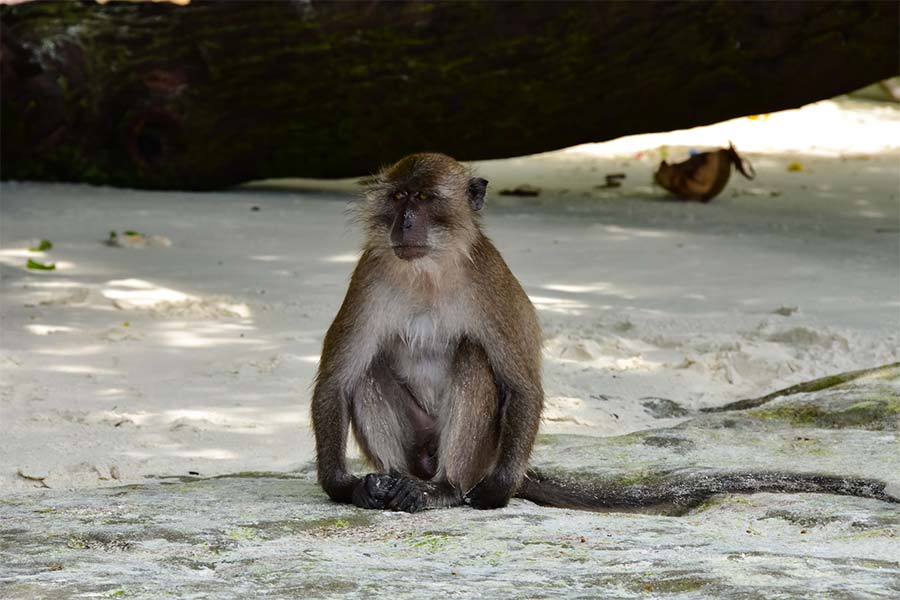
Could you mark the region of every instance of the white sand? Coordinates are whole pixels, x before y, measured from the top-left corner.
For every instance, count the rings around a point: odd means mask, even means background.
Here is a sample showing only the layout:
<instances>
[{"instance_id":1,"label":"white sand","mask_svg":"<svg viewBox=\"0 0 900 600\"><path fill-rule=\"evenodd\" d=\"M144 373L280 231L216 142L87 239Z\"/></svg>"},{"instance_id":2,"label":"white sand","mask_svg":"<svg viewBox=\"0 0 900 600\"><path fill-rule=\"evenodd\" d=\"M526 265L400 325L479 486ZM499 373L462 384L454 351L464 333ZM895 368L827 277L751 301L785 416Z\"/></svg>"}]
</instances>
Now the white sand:
<instances>
[{"instance_id":1,"label":"white sand","mask_svg":"<svg viewBox=\"0 0 900 600\"><path fill-rule=\"evenodd\" d=\"M688 131L634 137L526 158L479 163L479 172L492 181L484 225L538 307L545 334L546 431L609 435L675 422L653 418L641 405L643 397L668 398L689 408L726 403L820 375L900 361L900 108L841 99L755 120L743 119ZM0 262L2 289L0 356L0 490L17 493L40 484L33 477L54 488L107 485L166 475L292 469L313 459L308 413L311 383L323 335L342 298L359 242L345 215L351 182L293 181L217 193L158 193L71 185L3 184ZM725 144L730 139L753 161L760 176L751 183L736 175L721 196L708 205L654 200L663 194L648 183L663 146L670 159L684 159L688 148ZM135 230L172 241L132 248L103 245L109 231ZM495 192L526 182L544 189L537 199L500 197ZM628 173L622 189L594 189L611 172ZM26 270L27 258L58 265L54 272ZM45 254L27 251L44 237L55 245ZM785 170L795 160L805 167L800 173Z\"/></svg>"}]
</instances>

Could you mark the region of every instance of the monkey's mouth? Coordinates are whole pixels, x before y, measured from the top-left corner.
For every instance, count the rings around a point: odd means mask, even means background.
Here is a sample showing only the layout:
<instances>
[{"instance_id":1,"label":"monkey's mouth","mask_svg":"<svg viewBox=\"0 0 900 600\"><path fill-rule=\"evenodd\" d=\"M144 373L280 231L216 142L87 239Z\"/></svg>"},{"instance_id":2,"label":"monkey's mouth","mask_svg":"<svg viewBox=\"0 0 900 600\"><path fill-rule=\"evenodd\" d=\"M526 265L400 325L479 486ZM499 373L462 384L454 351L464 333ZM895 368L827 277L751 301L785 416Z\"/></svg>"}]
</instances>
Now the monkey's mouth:
<instances>
[{"instance_id":1,"label":"monkey's mouth","mask_svg":"<svg viewBox=\"0 0 900 600\"><path fill-rule=\"evenodd\" d=\"M428 246L420 245L394 245L392 248L396 256L404 260L412 260L424 257L428 252Z\"/></svg>"}]
</instances>

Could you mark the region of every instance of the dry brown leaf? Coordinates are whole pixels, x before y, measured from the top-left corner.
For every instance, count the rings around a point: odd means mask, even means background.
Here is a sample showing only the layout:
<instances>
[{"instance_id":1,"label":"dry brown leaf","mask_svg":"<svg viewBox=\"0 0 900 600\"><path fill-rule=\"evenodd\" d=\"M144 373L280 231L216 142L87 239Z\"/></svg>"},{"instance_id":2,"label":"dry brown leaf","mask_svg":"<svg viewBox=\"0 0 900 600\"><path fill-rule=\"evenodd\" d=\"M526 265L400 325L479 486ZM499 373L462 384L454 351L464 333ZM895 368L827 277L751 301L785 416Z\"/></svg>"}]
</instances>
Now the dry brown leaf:
<instances>
[{"instance_id":1,"label":"dry brown leaf","mask_svg":"<svg viewBox=\"0 0 900 600\"><path fill-rule=\"evenodd\" d=\"M741 174L748 179L754 179L755 171L750 163L739 155L731 143L727 149L723 148L716 151L696 154L684 162L672 164L662 161L654 176L655 182L685 201L695 199L707 202L720 193L729 180L732 164L736 167Z\"/></svg>"}]
</instances>

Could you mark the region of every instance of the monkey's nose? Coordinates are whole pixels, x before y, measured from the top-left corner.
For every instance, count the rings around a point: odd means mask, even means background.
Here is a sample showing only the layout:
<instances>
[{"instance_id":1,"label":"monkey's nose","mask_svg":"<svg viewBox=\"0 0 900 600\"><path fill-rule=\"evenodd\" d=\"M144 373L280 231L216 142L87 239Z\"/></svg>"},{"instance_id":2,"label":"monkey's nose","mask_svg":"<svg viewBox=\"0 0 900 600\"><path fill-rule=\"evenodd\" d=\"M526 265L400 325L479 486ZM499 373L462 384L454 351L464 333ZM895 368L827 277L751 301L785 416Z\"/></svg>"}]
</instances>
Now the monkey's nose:
<instances>
[{"instance_id":1,"label":"monkey's nose","mask_svg":"<svg viewBox=\"0 0 900 600\"><path fill-rule=\"evenodd\" d=\"M411 228L413 224L414 215L412 209L408 208L404 211L403 218L402 229L407 230Z\"/></svg>"}]
</instances>

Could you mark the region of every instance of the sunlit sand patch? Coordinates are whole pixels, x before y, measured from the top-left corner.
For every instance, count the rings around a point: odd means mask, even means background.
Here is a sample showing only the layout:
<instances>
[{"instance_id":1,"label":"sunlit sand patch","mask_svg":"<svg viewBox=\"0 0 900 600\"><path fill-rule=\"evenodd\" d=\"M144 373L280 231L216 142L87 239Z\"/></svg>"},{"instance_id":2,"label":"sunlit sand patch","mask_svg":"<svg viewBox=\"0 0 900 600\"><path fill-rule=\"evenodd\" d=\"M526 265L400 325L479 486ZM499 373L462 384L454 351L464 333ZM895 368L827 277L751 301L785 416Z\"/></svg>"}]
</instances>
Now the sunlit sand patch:
<instances>
[{"instance_id":1,"label":"sunlit sand patch","mask_svg":"<svg viewBox=\"0 0 900 600\"><path fill-rule=\"evenodd\" d=\"M36 256L46 256L46 254L42 252L33 252L25 248L9 248L0 250L0 262L15 266L19 266L23 259L33 258Z\"/></svg>"},{"instance_id":2,"label":"sunlit sand patch","mask_svg":"<svg viewBox=\"0 0 900 600\"><path fill-rule=\"evenodd\" d=\"M99 345L92 345L72 347L68 344L67 347L55 348L48 348L32 350L36 354L47 356L59 356L63 357L99 355L107 351L107 347Z\"/></svg>"},{"instance_id":3,"label":"sunlit sand patch","mask_svg":"<svg viewBox=\"0 0 900 600\"><path fill-rule=\"evenodd\" d=\"M605 142L583 144L560 151L577 159L577 155L606 156L618 156L643 151L649 148L670 146L705 147L727 146L729 140L736 140L739 150L746 152L770 152L797 151L820 156L841 156L851 153L873 153L896 147L900 136L900 121L893 117L892 108L875 113L866 101L841 99L822 101L799 108L770 114L766 119L737 118L711 125L662 133L632 135Z\"/></svg>"},{"instance_id":4,"label":"sunlit sand patch","mask_svg":"<svg viewBox=\"0 0 900 600\"><path fill-rule=\"evenodd\" d=\"M60 326L37 324L27 324L25 329L34 334L43 336L64 333L72 333L81 331L77 328L59 325Z\"/></svg>"},{"instance_id":5,"label":"sunlit sand patch","mask_svg":"<svg viewBox=\"0 0 900 600\"><path fill-rule=\"evenodd\" d=\"M239 455L232 451L220 448L209 448L207 449L185 450L170 452L170 456L176 456L186 458L198 458L214 460L233 460L239 458Z\"/></svg>"},{"instance_id":6,"label":"sunlit sand patch","mask_svg":"<svg viewBox=\"0 0 900 600\"><path fill-rule=\"evenodd\" d=\"M568 299L551 297L535 296L528 297L535 306L537 310L577 316L581 314L583 310L589 308L588 304Z\"/></svg>"},{"instance_id":7,"label":"sunlit sand patch","mask_svg":"<svg viewBox=\"0 0 900 600\"><path fill-rule=\"evenodd\" d=\"M164 344L169 346L185 348L205 348L219 346L226 344L242 344L249 345L261 343L260 341L245 337L224 337L220 335L211 335L186 329L181 331L165 331L158 334ZM185 327L190 326L185 323Z\"/></svg>"},{"instance_id":8,"label":"sunlit sand patch","mask_svg":"<svg viewBox=\"0 0 900 600\"><path fill-rule=\"evenodd\" d=\"M251 314L248 306L225 297L212 297L202 298L164 287L140 279L126 279L106 282L107 288L102 291L103 296L112 301L113 306L121 310L141 310L148 311L157 316L167 317L171 316L186 317L201 319L208 318L249 318Z\"/></svg>"},{"instance_id":9,"label":"sunlit sand patch","mask_svg":"<svg viewBox=\"0 0 900 600\"><path fill-rule=\"evenodd\" d=\"M547 340L544 345L544 358L552 362L580 364L597 369L610 369L620 371L652 371L661 369L664 365L657 361L646 358L644 354L658 348L639 340L626 339L615 336L600 339L578 338L567 335L559 335Z\"/></svg>"},{"instance_id":10,"label":"sunlit sand patch","mask_svg":"<svg viewBox=\"0 0 900 600\"><path fill-rule=\"evenodd\" d=\"M574 414L583 408L583 400L579 398L569 397L549 397L546 401L542 415L542 420L546 422L555 423L569 423L586 427L590 427L595 424L590 421L586 420L579 417Z\"/></svg>"},{"instance_id":11,"label":"sunlit sand patch","mask_svg":"<svg viewBox=\"0 0 900 600\"><path fill-rule=\"evenodd\" d=\"M568 293L582 293L603 292L607 291L612 287L611 284L601 282L600 283L584 285L562 284L548 284L540 287L552 291L558 291Z\"/></svg>"},{"instance_id":12,"label":"sunlit sand patch","mask_svg":"<svg viewBox=\"0 0 900 600\"><path fill-rule=\"evenodd\" d=\"M321 260L324 262L333 263L352 264L356 263L359 259L360 256L357 252L352 254L340 254L326 257Z\"/></svg>"},{"instance_id":13,"label":"sunlit sand patch","mask_svg":"<svg viewBox=\"0 0 900 600\"><path fill-rule=\"evenodd\" d=\"M72 270L76 265L70 261L58 260L51 260L50 255L44 252L38 252L32 251L27 248L7 248L0 250L0 264L6 265L17 268L23 269L36 274L41 273L48 274L64 270ZM55 265L52 269L47 270L33 269L28 269L27 265L29 260L33 260L48 265Z\"/></svg>"},{"instance_id":14,"label":"sunlit sand patch","mask_svg":"<svg viewBox=\"0 0 900 600\"><path fill-rule=\"evenodd\" d=\"M111 375L118 374L119 371L87 365L56 365L56 366L47 366L45 370L61 373L87 375Z\"/></svg>"},{"instance_id":15,"label":"sunlit sand patch","mask_svg":"<svg viewBox=\"0 0 900 600\"><path fill-rule=\"evenodd\" d=\"M671 237L671 234L663 231L651 230L636 228L626 228L615 225L605 225L601 227L608 233L627 236L645 238L662 238Z\"/></svg>"},{"instance_id":16,"label":"sunlit sand patch","mask_svg":"<svg viewBox=\"0 0 900 600\"><path fill-rule=\"evenodd\" d=\"M82 284L75 281L65 281L56 280L52 281L38 281L30 282L24 285L23 289L27 290L38 289L62 289L79 288Z\"/></svg>"}]
</instances>

